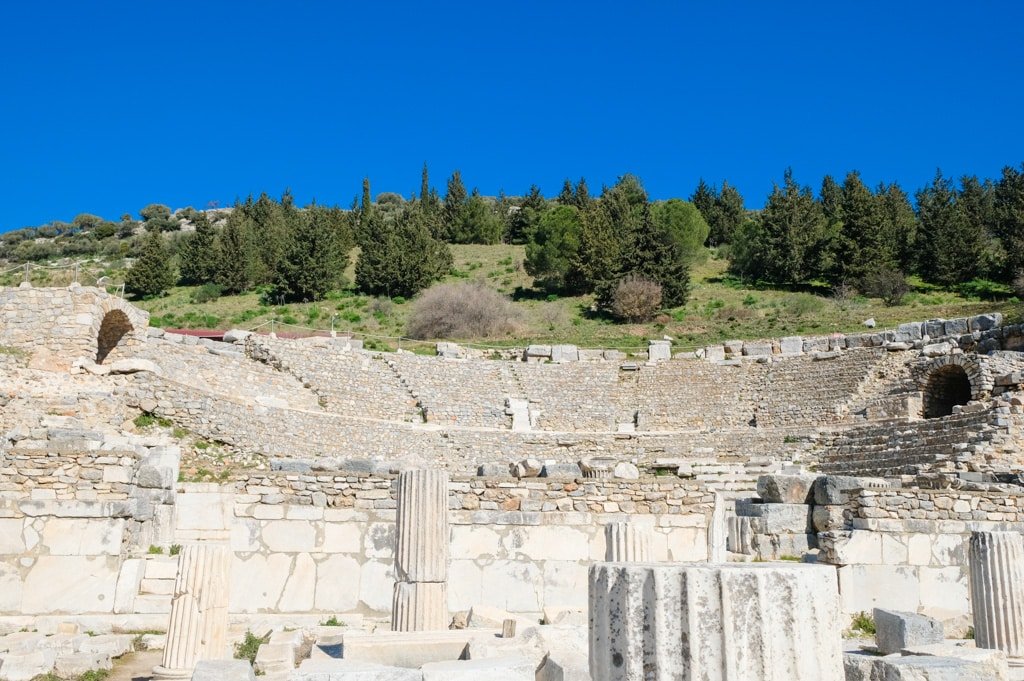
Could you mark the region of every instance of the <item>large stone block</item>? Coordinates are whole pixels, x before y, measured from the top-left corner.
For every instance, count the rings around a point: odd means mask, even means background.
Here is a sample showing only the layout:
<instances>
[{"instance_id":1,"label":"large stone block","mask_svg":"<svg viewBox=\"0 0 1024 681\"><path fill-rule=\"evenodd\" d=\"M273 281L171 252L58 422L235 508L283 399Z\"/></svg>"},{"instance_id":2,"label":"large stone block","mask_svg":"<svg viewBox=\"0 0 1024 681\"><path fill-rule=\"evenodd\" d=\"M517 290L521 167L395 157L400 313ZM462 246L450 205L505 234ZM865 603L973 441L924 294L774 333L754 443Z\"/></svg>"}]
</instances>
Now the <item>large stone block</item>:
<instances>
[{"instance_id":1,"label":"large stone block","mask_svg":"<svg viewBox=\"0 0 1024 681\"><path fill-rule=\"evenodd\" d=\"M845 505L849 503L850 499L863 489L886 489L891 486L886 480L879 478L826 475L818 477L814 484L814 503L821 505Z\"/></svg>"},{"instance_id":2,"label":"large stone block","mask_svg":"<svg viewBox=\"0 0 1024 681\"><path fill-rule=\"evenodd\" d=\"M118 576L117 559L113 557L97 556L53 556L46 555L38 557L25 579L22 603L22 614L69 613L79 614L112 612Z\"/></svg>"},{"instance_id":3,"label":"large stone block","mask_svg":"<svg viewBox=\"0 0 1024 681\"><path fill-rule=\"evenodd\" d=\"M804 504L789 504L777 503L773 504L757 503L750 500L736 500L736 515L753 518L752 527L755 532L765 534L780 534L784 533L805 534L813 532L812 506Z\"/></svg>"},{"instance_id":4,"label":"large stone block","mask_svg":"<svg viewBox=\"0 0 1024 681\"><path fill-rule=\"evenodd\" d=\"M553 652L545 656L536 674L536 681L593 681L589 669L589 662L586 654Z\"/></svg>"},{"instance_id":5,"label":"large stone block","mask_svg":"<svg viewBox=\"0 0 1024 681\"><path fill-rule=\"evenodd\" d=\"M940 643L945 639L942 623L932 618L919 614L875 608L873 614L876 630L875 638L878 649L884 654L897 653L907 647Z\"/></svg>"},{"instance_id":6,"label":"large stone block","mask_svg":"<svg viewBox=\"0 0 1024 681\"><path fill-rule=\"evenodd\" d=\"M602 563L590 568L590 668L594 681L684 681L712 679L716 681L842 681L843 675L836 575L832 568L808 565L726 564L624 564Z\"/></svg>"},{"instance_id":7,"label":"large stone block","mask_svg":"<svg viewBox=\"0 0 1024 681\"><path fill-rule=\"evenodd\" d=\"M671 359L671 342L666 340L650 340L648 349L649 361L655 362L662 361L666 361Z\"/></svg>"},{"instance_id":8,"label":"large stone block","mask_svg":"<svg viewBox=\"0 0 1024 681\"><path fill-rule=\"evenodd\" d=\"M803 337L799 336L781 337L780 342L781 355L788 356L799 355L803 354Z\"/></svg>"},{"instance_id":9,"label":"large stone block","mask_svg":"<svg viewBox=\"0 0 1024 681\"><path fill-rule=\"evenodd\" d=\"M113 666L110 654L104 653L91 653L71 652L59 654L56 658L53 669L56 675L66 678L77 678L86 673L92 671L111 670ZM3 677L3 668L0 666L0 677Z\"/></svg>"},{"instance_id":10,"label":"large stone block","mask_svg":"<svg viewBox=\"0 0 1024 681\"><path fill-rule=\"evenodd\" d=\"M204 660L197 663L190 681L255 681L255 676L251 665L246 660Z\"/></svg>"},{"instance_id":11,"label":"large stone block","mask_svg":"<svg viewBox=\"0 0 1024 681\"><path fill-rule=\"evenodd\" d=\"M388 666L347 659L311 659L304 661L297 670L293 671L288 677L289 681L422 681L423 673L419 670Z\"/></svg>"},{"instance_id":12,"label":"large stone block","mask_svg":"<svg viewBox=\"0 0 1024 681\"><path fill-rule=\"evenodd\" d=\"M813 486L817 476L809 475L794 475L773 474L760 476L757 481L757 494L765 503L802 504L810 504L814 502L813 493Z\"/></svg>"},{"instance_id":13,"label":"large stone block","mask_svg":"<svg viewBox=\"0 0 1024 681\"><path fill-rule=\"evenodd\" d=\"M472 641L480 639L494 639L497 632L493 630L480 629L476 630L448 630L432 632L397 632L379 631L371 633L359 631L345 632L343 642L345 659L379 665L415 668L433 662L463 659Z\"/></svg>"},{"instance_id":14,"label":"large stone block","mask_svg":"<svg viewBox=\"0 0 1024 681\"><path fill-rule=\"evenodd\" d=\"M429 663L422 666L423 681L479 681L483 679L501 679L501 681L535 681L535 664L530 658L519 656L508 656L474 660L459 660Z\"/></svg>"}]
</instances>

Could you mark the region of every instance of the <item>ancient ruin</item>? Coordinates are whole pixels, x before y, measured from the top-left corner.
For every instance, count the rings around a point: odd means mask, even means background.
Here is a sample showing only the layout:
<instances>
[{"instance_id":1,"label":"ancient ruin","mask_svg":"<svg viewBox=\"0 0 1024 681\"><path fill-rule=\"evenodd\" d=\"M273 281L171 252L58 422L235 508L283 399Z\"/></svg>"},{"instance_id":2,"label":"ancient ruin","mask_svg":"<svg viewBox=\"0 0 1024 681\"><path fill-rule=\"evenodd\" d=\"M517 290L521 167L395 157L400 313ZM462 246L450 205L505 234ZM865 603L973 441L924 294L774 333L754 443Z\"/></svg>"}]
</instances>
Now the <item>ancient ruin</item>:
<instances>
[{"instance_id":1,"label":"ancient ruin","mask_svg":"<svg viewBox=\"0 0 1024 681\"><path fill-rule=\"evenodd\" d=\"M1013 678L1021 652L1019 533L1024 526L1024 329L993 315L914 322L858 334L731 342L679 353L665 339L634 355L554 344L492 354L442 342L435 356L366 350L356 338L287 339L235 330L219 342L148 327L148 314L97 288L0 289L0 680L15 681L50 673L66 678L110 665L129 650L151 648L165 677L247 678L255 669L270 679L738 679ZM874 609L880 640L843 638ZM253 664L228 661L243 643Z\"/></svg>"}]
</instances>

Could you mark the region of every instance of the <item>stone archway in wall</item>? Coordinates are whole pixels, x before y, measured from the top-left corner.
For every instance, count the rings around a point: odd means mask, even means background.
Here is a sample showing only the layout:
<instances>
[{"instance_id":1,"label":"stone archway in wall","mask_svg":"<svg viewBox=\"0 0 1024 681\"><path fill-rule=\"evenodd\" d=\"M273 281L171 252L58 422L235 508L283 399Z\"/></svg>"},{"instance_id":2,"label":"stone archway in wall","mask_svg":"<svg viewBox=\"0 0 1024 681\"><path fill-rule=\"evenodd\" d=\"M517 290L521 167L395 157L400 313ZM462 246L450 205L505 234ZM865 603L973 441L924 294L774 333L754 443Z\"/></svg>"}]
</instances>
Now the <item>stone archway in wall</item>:
<instances>
[{"instance_id":1,"label":"stone archway in wall","mask_svg":"<svg viewBox=\"0 0 1024 681\"><path fill-rule=\"evenodd\" d=\"M97 350L96 363L101 364L120 345L128 340L134 329L130 319L124 311L115 309L106 313L102 318L97 335Z\"/></svg>"},{"instance_id":2,"label":"stone archway in wall","mask_svg":"<svg viewBox=\"0 0 1024 681\"><path fill-rule=\"evenodd\" d=\"M992 380L985 368L978 360L964 355L953 355L936 359L928 365L920 380L920 385L923 396L923 417L928 418L939 418L951 415L955 407L980 398L992 390Z\"/></svg>"}]
</instances>

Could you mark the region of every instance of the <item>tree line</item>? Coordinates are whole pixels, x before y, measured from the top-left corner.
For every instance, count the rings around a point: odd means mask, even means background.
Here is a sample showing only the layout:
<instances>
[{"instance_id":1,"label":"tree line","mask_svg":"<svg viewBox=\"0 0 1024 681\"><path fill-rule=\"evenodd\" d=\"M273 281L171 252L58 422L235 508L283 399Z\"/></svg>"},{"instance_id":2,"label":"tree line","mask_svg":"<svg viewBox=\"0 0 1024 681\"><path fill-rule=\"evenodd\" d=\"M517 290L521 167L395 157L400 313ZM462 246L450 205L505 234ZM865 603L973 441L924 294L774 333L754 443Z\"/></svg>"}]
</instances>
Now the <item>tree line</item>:
<instances>
[{"instance_id":1,"label":"tree line","mask_svg":"<svg viewBox=\"0 0 1024 681\"><path fill-rule=\"evenodd\" d=\"M759 210L747 210L740 192L726 181L719 187L701 181L687 200L651 201L639 179L629 174L592 195L585 179L565 181L558 195L547 199L535 185L521 196L485 197L475 188L468 191L458 170L447 179L444 197L432 186L424 164L419 192L408 197L386 191L373 199L368 178L348 209L312 204L299 208L288 191L277 200L265 194L237 202L216 225L207 212L188 209L175 213L156 203L140 210L141 222L126 214L117 224L85 213L70 223L57 223L0 235L0 255L17 261L93 252L136 257L125 282L129 291L141 296L157 295L176 284L216 286L226 294L257 289L275 301L313 301L348 283L343 276L355 252L355 287L366 294L409 297L432 284L452 270L451 244L525 244L525 267L541 292L594 295L598 308L626 321L649 318L655 311L684 305L689 295L691 267L712 247L729 260L731 274L749 283L778 286L814 283L850 287L895 304L906 290L908 274L947 288L982 278L1003 284L1024 283L1024 168L1005 167L997 180L962 177L958 182L939 173L911 197L896 182L867 187L857 172L849 172L841 183L826 175L816 193L787 170ZM180 233L183 220L195 229Z\"/></svg>"}]
</instances>

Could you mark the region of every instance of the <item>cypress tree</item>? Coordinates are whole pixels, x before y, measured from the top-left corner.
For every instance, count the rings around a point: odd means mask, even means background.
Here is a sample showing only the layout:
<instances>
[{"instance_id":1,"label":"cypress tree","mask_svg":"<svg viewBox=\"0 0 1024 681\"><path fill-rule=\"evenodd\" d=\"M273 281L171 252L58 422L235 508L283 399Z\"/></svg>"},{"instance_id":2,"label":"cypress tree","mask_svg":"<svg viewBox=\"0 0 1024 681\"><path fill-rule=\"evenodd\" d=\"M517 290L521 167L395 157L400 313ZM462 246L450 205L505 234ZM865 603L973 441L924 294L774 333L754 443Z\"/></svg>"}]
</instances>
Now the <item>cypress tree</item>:
<instances>
[{"instance_id":1,"label":"cypress tree","mask_svg":"<svg viewBox=\"0 0 1024 681\"><path fill-rule=\"evenodd\" d=\"M216 241L216 230L210 222L205 213L196 212L191 220L195 225L195 231L184 238L179 255L180 261L179 266L181 283L188 285L198 285L212 282L216 274L219 257Z\"/></svg>"},{"instance_id":2,"label":"cypress tree","mask_svg":"<svg viewBox=\"0 0 1024 681\"><path fill-rule=\"evenodd\" d=\"M138 297L149 297L158 295L164 292L174 284L174 275L170 262L170 256L164 243L164 239L159 231L149 231L146 235L138 258L127 272L125 282L125 288L127 292Z\"/></svg>"},{"instance_id":3,"label":"cypress tree","mask_svg":"<svg viewBox=\"0 0 1024 681\"><path fill-rule=\"evenodd\" d=\"M260 265L254 240L252 219L236 203L236 208L229 216L217 239L217 249L219 257L215 280L227 293L237 294L246 291L254 285L257 271Z\"/></svg>"},{"instance_id":4,"label":"cypress tree","mask_svg":"<svg viewBox=\"0 0 1024 681\"><path fill-rule=\"evenodd\" d=\"M585 178L581 177L577 183L575 188L574 197L576 207L581 211L589 207L591 200L588 187Z\"/></svg>"},{"instance_id":5,"label":"cypress tree","mask_svg":"<svg viewBox=\"0 0 1024 681\"><path fill-rule=\"evenodd\" d=\"M844 181L839 198L840 209L843 219L836 250L835 266L840 281L859 281L871 271L892 270L897 266L893 244L888 241L880 205L873 193L862 182L858 173L854 171L848 174Z\"/></svg>"},{"instance_id":6,"label":"cypress tree","mask_svg":"<svg viewBox=\"0 0 1024 681\"><path fill-rule=\"evenodd\" d=\"M1018 277L1024 276L1024 163L1019 170L1008 166L1003 168L1001 176L995 187L993 212L994 230L1001 242L1006 255L1006 270L1003 275L1006 280L1012 282Z\"/></svg>"},{"instance_id":7,"label":"cypress tree","mask_svg":"<svg viewBox=\"0 0 1024 681\"><path fill-rule=\"evenodd\" d=\"M572 184L570 180L566 178L563 183L562 188L556 200L562 205L575 205L575 196Z\"/></svg>"},{"instance_id":8,"label":"cypress tree","mask_svg":"<svg viewBox=\"0 0 1024 681\"><path fill-rule=\"evenodd\" d=\"M908 273L916 268L916 253L917 223L913 208L907 195L896 182L889 185L880 185L876 192L876 196L880 204L880 212L883 225L883 240L892 251L896 266L901 272Z\"/></svg>"},{"instance_id":9,"label":"cypress tree","mask_svg":"<svg viewBox=\"0 0 1024 681\"><path fill-rule=\"evenodd\" d=\"M426 208L430 198L429 175L427 163L425 161L422 168L421 175L420 200L421 204Z\"/></svg>"},{"instance_id":10,"label":"cypress tree","mask_svg":"<svg viewBox=\"0 0 1024 681\"><path fill-rule=\"evenodd\" d=\"M709 244L721 244L732 243L734 234L746 217L743 197L737 189L730 185L727 181L723 181L722 188L716 200L715 224L709 223L710 230L708 240Z\"/></svg>"},{"instance_id":11,"label":"cypress tree","mask_svg":"<svg viewBox=\"0 0 1024 681\"><path fill-rule=\"evenodd\" d=\"M463 211L467 200L467 193L461 177L460 171L456 170L448 180L446 193L443 204L444 234L446 240L451 240L455 232L459 229Z\"/></svg>"},{"instance_id":12,"label":"cypress tree","mask_svg":"<svg viewBox=\"0 0 1024 681\"><path fill-rule=\"evenodd\" d=\"M348 252L343 236L337 228L328 209L312 205L299 217L278 271L275 284L275 292L286 300L295 301L313 301L322 299L342 282L344 271L348 263Z\"/></svg>"},{"instance_id":13,"label":"cypress tree","mask_svg":"<svg viewBox=\"0 0 1024 681\"><path fill-rule=\"evenodd\" d=\"M692 254L688 253L684 241L677 232L677 227L667 220L654 220L650 205L646 204L640 208L640 217L626 252L623 266L619 276L638 275L662 285L662 304L666 309L685 305L689 295L689 264ZM707 227L699 213L695 211L701 223L698 245L703 243L707 233ZM676 199L680 204L691 205Z\"/></svg>"},{"instance_id":14,"label":"cypress tree","mask_svg":"<svg viewBox=\"0 0 1024 681\"><path fill-rule=\"evenodd\" d=\"M920 234L920 275L927 281L946 286L950 286L973 279L978 269L980 256L980 240L976 229L970 225L963 205L957 204L957 192L952 182L938 170L932 182L916 193Z\"/></svg>"}]
</instances>

